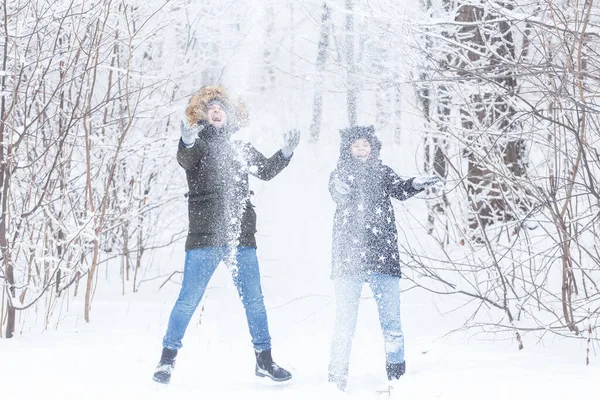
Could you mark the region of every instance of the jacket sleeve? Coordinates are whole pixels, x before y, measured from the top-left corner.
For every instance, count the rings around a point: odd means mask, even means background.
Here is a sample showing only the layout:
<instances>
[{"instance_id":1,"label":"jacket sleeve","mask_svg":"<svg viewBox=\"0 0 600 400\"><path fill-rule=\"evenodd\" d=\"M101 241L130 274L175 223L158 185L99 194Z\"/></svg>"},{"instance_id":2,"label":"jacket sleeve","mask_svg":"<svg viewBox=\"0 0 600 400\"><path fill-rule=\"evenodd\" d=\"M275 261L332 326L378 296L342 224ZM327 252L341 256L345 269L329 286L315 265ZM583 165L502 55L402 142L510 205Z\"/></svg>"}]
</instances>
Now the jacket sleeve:
<instances>
[{"instance_id":1,"label":"jacket sleeve","mask_svg":"<svg viewBox=\"0 0 600 400\"><path fill-rule=\"evenodd\" d=\"M384 166L383 176L385 188L386 193L390 196L396 199L401 200L405 200L421 192L423 189L418 190L413 188L412 183L413 178L406 180L402 180L390 167Z\"/></svg>"},{"instance_id":2,"label":"jacket sleeve","mask_svg":"<svg viewBox=\"0 0 600 400\"><path fill-rule=\"evenodd\" d=\"M249 144L246 149L248 157L248 165L250 174L262 180L266 181L270 180L280 173L290 162L291 158L285 158L280 150L271 157L269 159Z\"/></svg>"},{"instance_id":3,"label":"jacket sleeve","mask_svg":"<svg viewBox=\"0 0 600 400\"><path fill-rule=\"evenodd\" d=\"M338 170L336 169L331 173L329 181L329 186L328 184L330 194L334 202L338 204L342 204L346 203L350 200L351 196L351 193L347 194L340 194L340 193L336 191L334 184L334 179L337 174L338 174Z\"/></svg>"},{"instance_id":4,"label":"jacket sleeve","mask_svg":"<svg viewBox=\"0 0 600 400\"><path fill-rule=\"evenodd\" d=\"M201 139L197 139L192 147L186 147L180 139L178 147L177 156L177 160L181 167L183 167L186 171L191 169L198 164L198 163L206 154L206 145L205 141Z\"/></svg>"}]
</instances>

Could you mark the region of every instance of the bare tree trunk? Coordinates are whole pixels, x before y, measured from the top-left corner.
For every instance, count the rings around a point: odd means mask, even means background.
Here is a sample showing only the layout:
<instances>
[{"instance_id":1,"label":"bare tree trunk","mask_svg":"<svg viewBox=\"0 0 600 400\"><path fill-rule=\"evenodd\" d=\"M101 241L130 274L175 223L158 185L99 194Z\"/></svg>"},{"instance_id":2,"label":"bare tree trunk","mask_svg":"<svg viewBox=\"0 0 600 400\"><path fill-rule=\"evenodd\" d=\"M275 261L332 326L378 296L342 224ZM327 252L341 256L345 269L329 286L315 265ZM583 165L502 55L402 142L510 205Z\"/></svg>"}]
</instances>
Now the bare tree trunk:
<instances>
[{"instance_id":1,"label":"bare tree trunk","mask_svg":"<svg viewBox=\"0 0 600 400\"><path fill-rule=\"evenodd\" d=\"M5 297L6 296L6 292L3 288L3 290L1 290L0 303L0 338L4 337L3 329L5 317L5 301L7 301Z\"/></svg>"},{"instance_id":2,"label":"bare tree trunk","mask_svg":"<svg viewBox=\"0 0 600 400\"><path fill-rule=\"evenodd\" d=\"M295 18L295 2L290 2L289 5L290 13L289 36L289 49L290 49L289 53L294 56L295 52L296 33ZM296 66L295 57L291 55L290 60L290 72L292 77L296 76Z\"/></svg>"},{"instance_id":3,"label":"bare tree trunk","mask_svg":"<svg viewBox=\"0 0 600 400\"><path fill-rule=\"evenodd\" d=\"M323 83L324 79L323 72L326 64L329 42L331 10L325 1L323 4L323 11L321 21L321 30L316 63L316 73L314 94L313 103L313 116L310 128L311 140L316 141L319 139L321 127L323 98Z\"/></svg>"},{"instance_id":4,"label":"bare tree trunk","mask_svg":"<svg viewBox=\"0 0 600 400\"><path fill-rule=\"evenodd\" d=\"M469 49L465 54L469 63L464 63L457 73L467 85L474 85L477 81L481 86L479 92L471 94L468 102L470 106L461 108L462 125L467 135L467 143L473 144L466 151L469 165L468 170L467 189L474 200L476 218L473 214L469 219L469 226L475 238L482 239L476 230L498 221L508 221L516 218L516 212L506 200L505 193L509 190L504 183L495 179L495 172L488 167L490 156L499 158L514 176L521 176L525 173L522 150L523 141L510 139L510 133L517 130L511 98L516 91L516 80L505 60L514 60L515 54L512 32L508 23L503 21L487 24L488 30L483 29L474 23L493 19L498 16L480 7L471 5L459 5L456 21L470 23L459 30L458 37ZM498 140L476 144L480 141L481 131L489 129L498 132ZM491 77L487 82L483 79L487 74ZM482 70L478 75L474 75L476 69ZM490 47L495 50L489 52Z\"/></svg>"},{"instance_id":5,"label":"bare tree trunk","mask_svg":"<svg viewBox=\"0 0 600 400\"><path fill-rule=\"evenodd\" d=\"M57 257L60 261L64 256L64 245L65 235L63 229L58 227L57 240L58 243L56 247ZM55 289L59 297L61 290L60 285L62 278L62 274L60 269L58 269L56 274L56 278Z\"/></svg>"},{"instance_id":6,"label":"bare tree trunk","mask_svg":"<svg viewBox=\"0 0 600 400\"><path fill-rule=\"evenodd\" d=\"M347 84L347 102L348 118L350 126L356 125L357 119L357 75L355 53L355 37L354 26L353 5L353 0L345 0L346 12L345 32L346 36L345 50L346 56Z\"/></svg>"},{"instance_id":7,"label":"bare tree trunk","mask_svg":"<svg viewBox=\"0 0 600 400\"><path fill-rule=\"evenodd\" d=\"M377 86L375 94L376 122L376 126L379 128L384 128L391 125L389 109L390 109L391 98L389 89L385 87L386 86L382 83Z\"/></svg>"},{"instance_id":8,"label":"bare tree trunk","mask_svg":"<svg viewBox=\"0 0 600 400\"><path fill-rule=\"evenodd\" d=\"M131 126L132 121L131 116L131 107L124 111L122 105L119 109L119 120L120 136L110 163L108 165L109 170L106 179L103 192L103 196L95 217L95 236L93 242L93 251L92 262L88 273L85 297L84 312L85 321L89 323L92 298L94 287L94 281L97 272L102 236L102 231L109 206L110 189L113 183L119 163L119 154L128 131ZM120 101L125 97L128 103L129 75L125 79L125 87L121 89L121 80L118 81L118 93L121 94ZM89 95L87 106L89 110L92 103L91 98L96 82L96 72L95 69L91 79ZM99 42L101 42L104 31L104 27L108 17L108 13L101 28L98 20ZM132 46L129 42L128 51L128 58L124 66L130 68ZM93 65L97 68L98 58L98 54L96 52ZM122 66L120 59L117 51L117 66ZM122 11L127 15L127 7ZM126 118L128 119L128 124L123 124ZM130 43L133 36L129 36ZM88 169L90 168L88 159Z\"/></svg>"},{"instance_id":9,"label":"bare tree trunk","mask_svg":"<svg viewBox=\"0 0 600 400\"><path fill-rule=\"evenodd\" d=\"M393 134L394 142L399 145L401 141L402 127L402 92L400 84L396 83L394 90L394 118L393 123L394 129ZM399 78L396 76L394 80L395 82L399 82Z\"/></svg>"},{"instance_id":10,"label":"bare tree trunk","mask_svg":"<svg viewBox=\"0 0 600 400\"><path fill-rule=\"evenodd\" d=\"M7 236L7 221L9 217L8 208L8 195L10 183L10 165L11 145L8 145L8 149L5 153L4 145L0 145L0 177L1 199L0 197L2 214L0 217L0 249L2 256L2 261L5 278L5 284L3 285L7 290L7 318L5 334L6 338L12 338L15 330L15 325L16 311L14 307L13 302L16 296L15 287L14 269L11 260L11 254ZM4 143L4 119L2 114L4 114L4 104L1 104L2 110L0 114L2 118L0 121L0 143Z\"/></svg>"},{"instance_id":11,"label":"bare tree trunk","mask_svg":"<svg viewBox=\"0 0 600 400\"><path fill-rule=\"evenodd\" d=\"M7 131L5 124L7 120L7 106L6 101L7 77L6 73L1 75L0 82L1 89L0 102L0 209L2 213L0 216L0 249L2 256L5 278L5 282L2 286L4 291L5 284L8 290L8 296L14 296L14 277L13 268L10 262L10 252L8 242L6 235L6 230L8 214L7 205L8 201L7 196L10 183L9 160L11 145L9 140L8 149L5 149L5 143ZM2 71L6 71L8 58L8 44L9 36L7 19L8 19L6 3L3 4L3 10L4 44L2 58ZM15 311L10 300L7 297L7 307L6 338L12 338L15 327Z\"/></svg>"},{"instance_id":12,"label":"bare tree trunk","mask_svg":"<svg viewBox=\"0 0 600 400\"><path fill-rule=\"evenodd\" d=\"M447 138L447 131L450 121L450 95L445 86L441 85L437 89L437 103L435 115L437 119L435 123L428 122L428 132L424 139L424 164L425 171L429 172L444 178L448 177L448 168L447 153L448 149ZM445 214L446 207L448 202L444 191L434 187L427 189L428 193L432 194L433 200L427 200L428 204L428 220L427 229L429 233L433 232L436 216ZM426 89L422 95L423 99L429 98L429 89ZM427 99L425 109L430 112L429 108L430 104ZM437 132L430 132L429 130L435 127ZM442 196L435 196L443 192Z\"/></svg>"},{"instance_id":13,"label":"bare tree trunk","mask_svg":"<svg viewBox=\"0 0 600 400\"><path fill-rule=\"evenodd\" d=\"M264 67L262 73L260 91L263 92L273 89L275 85L275 72L273 64L275 58L273 42L273 39L275 27L275 19L273 5L269 3L266 7L266 25L265 42L263 56Z\"/></svg>"},{"instance_id":14,"label":"bare tree trunk","mask_svg":"<svg viewBox=\"0 0 600 400\"><path fill-rule=\"evenodd\" d=\"M448 128L450 123L451 103L451 97L448 89L444 84L440 84L431 79L430 73L425 70L419 74L422 86L418 92L418 97L422 106L425 123L424 150L424 170L444 178L448 176L447 154L448 146L447 142ZM433 194L432 199L427 199L428 210L427 232L432 234L437 215L444 214L448 201L444 192L435 187L427 189L428 193ZM428 28L423 36L425 49L427 53L431 52L433 41ZM453 56L447 55L441 58L441 64L438 68L445 69ZM424 0L423 6L428 13L432 11L432 0ZM445 10L449 12L450 6L449 1L445 0L444 5ZM447 32L442 32L442 36L448 36ZM434 196L442 191L442 196Z\"/></svg>"},{"instance_id":15,"label":"bare tree trunk","mask_svg":"<svg viewBox=\"0 0 600 400\"><path fill-rule=\"evenodd\" d=\"M130 253L129 246L129 232L128 227L129 223L127 221L123 227L123 254L121 255L122 263L122 295L125 295L126 291L126 284L129 280L130 269L129 254Z\"/></svg>"},{"instance_id":16,"label":"bare tree trunk","mask_svg":"<svg viewBox=\"0 0 600 400\"><path fill-rule=\"evenodd\" d=\"M137 292L137 285L138 273L141 269L141 262L144 251L143 230L143 217L141 214L138 218L138 229L137 240L136 259L134 275L132 284L133 292Z\"/></svg>"}]
</instances>

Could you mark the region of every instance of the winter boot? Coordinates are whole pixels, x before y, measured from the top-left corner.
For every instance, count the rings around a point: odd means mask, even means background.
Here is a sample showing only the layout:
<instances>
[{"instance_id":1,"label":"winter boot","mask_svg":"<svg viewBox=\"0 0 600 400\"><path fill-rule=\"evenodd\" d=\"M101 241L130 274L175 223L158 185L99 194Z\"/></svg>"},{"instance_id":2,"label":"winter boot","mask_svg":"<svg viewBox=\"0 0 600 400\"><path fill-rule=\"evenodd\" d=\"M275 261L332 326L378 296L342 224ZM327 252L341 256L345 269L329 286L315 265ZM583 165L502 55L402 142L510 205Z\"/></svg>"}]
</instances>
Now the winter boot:
<instances>
[{"instance_id":1,"label":"winter boot","mask_svg":"<svg viewBox=\"0 0 600 400\"><path fill-rule=\"evenodd\" d=\"M272 359L271 349L259 352L255 351L256 359L256 363L255 372L256 376L263 377L268 377L277 382L286 381L292 378L291 373L283 368L278 366Z\"/></svg>"},{"instance_id":2,"label":"winter boot","mask_svg":"<svg viewBox=\"0 0 600 400\"><path fill-rule=\"evenodd\" d=\"M405 361L401 362L403 363L392 363L386 362L386 367L388 380L396 380L400 378L401 376L405 374Z\"/></svg>"},{"instance_id":3,"label":"winter boot","mask_svg":"<svg viewBox=\"0 0 600 400\"><path fill-rule=\"evenodd\" d=\"M167 348L163 348L161 358L156 368L153 376L153 380L159 383L166 384L170 382L172 372L174 368L175 364L175 358L177 355L177 350L172 350Z\"/></svg>"},{"instance_id":4,"label":"winter boot","mask_svg":"<svg viewBox=\"0 0 600 400\"><path fill-rule=\"evenodd\" d=\"M338 376L334 375L330 372L328 375L328 382L335 384L340 391L344 391L346 387L347 381L347 377L345 376Z\"/></svg>"}]
</instances>

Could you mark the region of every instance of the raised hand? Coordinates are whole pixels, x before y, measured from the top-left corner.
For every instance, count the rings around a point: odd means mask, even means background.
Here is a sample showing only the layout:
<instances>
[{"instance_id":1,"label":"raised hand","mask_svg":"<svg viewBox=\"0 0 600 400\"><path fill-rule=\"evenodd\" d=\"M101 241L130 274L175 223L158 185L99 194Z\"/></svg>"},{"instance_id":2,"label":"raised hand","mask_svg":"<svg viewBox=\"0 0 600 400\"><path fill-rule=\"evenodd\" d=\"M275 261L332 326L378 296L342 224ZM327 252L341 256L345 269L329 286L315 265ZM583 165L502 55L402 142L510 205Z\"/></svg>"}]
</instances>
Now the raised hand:
<instances>
[{"instance_id":1,"label":"raised hand","mask_svg":"<svg viewBox=\"0 0 600 400\"><path fill-rule=\"evenodd\" d=\"M188 120L180 119L180 123L181 137L182 141L186 146L190 146L194 144L199 132L201 131L203 127L196 124L189 126Z\"/></svg>"},{"instance_id":2,"label":"raised hand","mask_svg":"<svg viewBox=\"0 0 600 400\"><path fill-rule=\"evenodd\" d=\"M413 188L417 190L421 190L435 185L440 181L440 177L433 175L423 175L425 176L420 176L413 178L412 183Z\"/></svg>"},{"instance_id":3,"label":"raised hand","mask_svg":"<svg viewBox=\"0 0 600 400\"><path fill-rule=\"evenodd\" d=\"M281 150L284 157L288 158L292 155L300 140L300 130L294 129L287 132L283 135L284 142L284 146Z\"/></svg>"}]
</instances>

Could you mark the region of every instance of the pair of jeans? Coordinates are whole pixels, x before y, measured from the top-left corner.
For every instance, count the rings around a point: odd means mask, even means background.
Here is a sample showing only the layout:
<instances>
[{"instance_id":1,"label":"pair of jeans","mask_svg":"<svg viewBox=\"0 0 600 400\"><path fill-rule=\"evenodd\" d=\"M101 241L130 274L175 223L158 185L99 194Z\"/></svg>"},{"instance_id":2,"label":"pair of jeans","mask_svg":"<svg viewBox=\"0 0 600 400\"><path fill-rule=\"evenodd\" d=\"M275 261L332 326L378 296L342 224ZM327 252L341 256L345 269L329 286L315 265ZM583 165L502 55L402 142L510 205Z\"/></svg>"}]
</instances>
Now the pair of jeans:
<instances>
[{"instance_id":1,"label":"pair of jeans","mask_svg":"<svg viewBox=\"0 0 600 400\"><path fill-rule=\"evenodd\" d=\"M404 362L404 336L402 331L400 313L400 278L395 276L380 274L372 274L365 276L338 278L334 279L336 306L336 318L330 353L329 376L341 378L347 376L352 342L356 327L361 292L366 279L374 295L377 306L380 324L384 339L386 358L387 363L397 364Z\"/></svg>"},{"instance_id":2,"label":"pair of jeans","mask_svg":"<svg viewBox=\"0 0 600 400\"><path fill-rule=\"evenodd\" d=\"M225 262L232 271L233 279L246 312L247 321L254 349L259 352L271 349L271 339L269 334L267 317L261 287L259 266L255 248L249 247L238 247L232 252L230 247L211 247L191 249L186 252L185 262L182 285L179 295L170 315L167 331L163 341L163 347L176 351L182 347L182 339L190 321L203 296L209 282L214 272L221 261Z\"/></svg>"}]
</instances>

